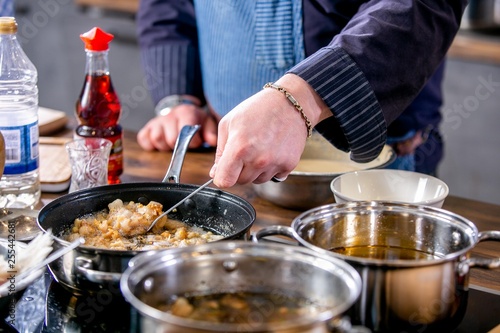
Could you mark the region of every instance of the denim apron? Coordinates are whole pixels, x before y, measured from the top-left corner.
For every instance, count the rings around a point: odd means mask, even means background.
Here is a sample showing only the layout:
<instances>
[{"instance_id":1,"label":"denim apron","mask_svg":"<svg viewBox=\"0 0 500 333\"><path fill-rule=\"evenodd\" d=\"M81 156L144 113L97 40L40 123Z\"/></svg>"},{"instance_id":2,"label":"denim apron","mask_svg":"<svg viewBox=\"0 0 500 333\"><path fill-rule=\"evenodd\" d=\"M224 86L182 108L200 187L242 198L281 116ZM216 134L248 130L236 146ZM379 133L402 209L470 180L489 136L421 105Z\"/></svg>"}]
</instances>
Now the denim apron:
<instances>
[{"instance_id":1,"label":"denim apron","mask_svg":"<svg viewBox=\"0 0 500 333\"><path fill-rule=\"evenodd\" d=\"M0 16L14 16L13 0L0 0Z\"/></svg>"},{"instance_id":2,"label":"denim apron","mask_svg":"<svg viewBox=\"0 0 500 333\"><path fill-rule=\"evenodd\" d=\"M297 63L304 59L304 47L302 27L302 1L298 0L195 0L195 5L199 39L204 92L209 103L217 113L223 116L245 99L261 90L265 83L275 81L283 75Z\"/></svg>"}]
</instances>

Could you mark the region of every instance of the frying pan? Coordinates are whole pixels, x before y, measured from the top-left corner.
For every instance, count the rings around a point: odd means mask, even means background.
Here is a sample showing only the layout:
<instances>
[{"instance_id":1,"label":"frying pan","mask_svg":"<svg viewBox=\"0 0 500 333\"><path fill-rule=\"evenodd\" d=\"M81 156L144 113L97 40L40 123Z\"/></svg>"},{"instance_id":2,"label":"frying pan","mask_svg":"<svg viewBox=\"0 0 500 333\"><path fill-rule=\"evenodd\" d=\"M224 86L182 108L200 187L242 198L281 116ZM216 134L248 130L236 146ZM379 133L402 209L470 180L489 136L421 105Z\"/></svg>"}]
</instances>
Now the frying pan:
<instances>
[{"instance_id":1,"label":"frying pan","mask_svg":"<svg viewBox=\"0 0 500 333\"><path fill-rule=\"evenodd\" d=\"M180 171L189 142L200 126L187 126L182 129L176 144L169 169L162 182L126 183L112 185L108 185L76 191L62 196L49 203L40 210L37 221L39 228L44 232L51 228L55 237L53 246L55 251L60 247L68 246L69 242L60 237L71 227L75 219L84 215L106 209L108 204L118 198L125 202L132 201L146 204L153 200L162 204L165 210L171 207L196 189L197 185L178 183ZM99 291L104 288L119 288L120 275L128 266L129 260L142 251L101 249L82 245L50 264L49 268L55 280L76 294ZM242 198L215 188L205 188L177 208L175 213L169 214L169 218L182 221L192 226L197 226L223 236L223 240L234 239L247 240L256 216L255 210L251 204Z\"/></svg>"}]
</instances>

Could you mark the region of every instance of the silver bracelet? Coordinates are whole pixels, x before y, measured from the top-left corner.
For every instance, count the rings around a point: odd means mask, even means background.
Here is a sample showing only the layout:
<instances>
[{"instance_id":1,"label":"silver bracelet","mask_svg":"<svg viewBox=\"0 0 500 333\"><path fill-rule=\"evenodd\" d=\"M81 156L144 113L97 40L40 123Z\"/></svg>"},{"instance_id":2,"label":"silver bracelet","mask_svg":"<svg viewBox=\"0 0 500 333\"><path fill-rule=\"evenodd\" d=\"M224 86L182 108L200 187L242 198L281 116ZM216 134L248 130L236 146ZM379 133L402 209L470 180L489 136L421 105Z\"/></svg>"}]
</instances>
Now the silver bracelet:
<instances>
[{"instance_id":1,"label":"silver bracelet","mask_svg":"<svg viewBox=\"0 0 500 333\"><path fill-rule=\"evenodd\" d=\"M307 136L309 139L312 135L312 125L310 121L300 105L294 97L284 88L271 82L265 84L263 88L271 88L276 90L284 94L285 96L295 108L301 115L305 122L305 123L307 130Z\"/></svg>"}]
</instances>

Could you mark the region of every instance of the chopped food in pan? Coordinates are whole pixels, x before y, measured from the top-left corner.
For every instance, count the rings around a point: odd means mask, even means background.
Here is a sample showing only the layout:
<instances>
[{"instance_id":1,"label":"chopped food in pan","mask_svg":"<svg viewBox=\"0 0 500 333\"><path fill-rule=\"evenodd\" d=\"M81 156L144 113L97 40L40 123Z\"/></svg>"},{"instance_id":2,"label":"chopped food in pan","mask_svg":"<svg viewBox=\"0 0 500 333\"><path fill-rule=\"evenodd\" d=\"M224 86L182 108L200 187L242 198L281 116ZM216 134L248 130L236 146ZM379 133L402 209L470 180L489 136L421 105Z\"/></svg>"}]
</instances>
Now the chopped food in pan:
<instances>
[{"instance_id":1,"label":"chopped food in pan","mask_svg":"<svg viewBox=\"0 0 500 333\"><path fill-rule=\"evenodd\" d=\"M176 316L202 321L217 323L248 324L256 324L284 322L295 319L302 316L314 316L326 309L312 302L304 297L288 295L284 293L276 293L240 291L242 292L227 292L203 295L194 295L174 296L172 300L167 300L162 304L155 304L154 307L165 312L168 312Z\"/></svg>"},{"instance_id":2,"label":"chopped food in pan","mask_svg":"<svg viewBox=\"0 0 500 333\"><path fill-rule=\"evenodd\" d=\"M108 209L86 215L76 219L67 238L68 242L83 236L86 246L116 250L132 250L139 251L201 244L222 239L224 237L198 227L188 225L181 221L170 219L165 216L157 223L151 231L146 233L147 228L162 212L162 204L152 201L146 205L132 201L125 203L121 199L117 199L108 205Z\"/></svg>"}]
</instances>

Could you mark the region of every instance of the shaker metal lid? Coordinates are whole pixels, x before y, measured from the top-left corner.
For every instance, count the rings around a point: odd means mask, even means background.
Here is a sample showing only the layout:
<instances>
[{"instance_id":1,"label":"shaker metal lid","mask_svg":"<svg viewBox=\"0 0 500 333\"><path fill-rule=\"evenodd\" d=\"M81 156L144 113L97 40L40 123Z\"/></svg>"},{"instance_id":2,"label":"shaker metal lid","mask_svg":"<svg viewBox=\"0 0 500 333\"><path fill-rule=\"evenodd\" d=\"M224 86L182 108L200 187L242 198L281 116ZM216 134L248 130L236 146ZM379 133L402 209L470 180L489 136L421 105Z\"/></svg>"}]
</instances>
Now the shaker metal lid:
<instances>
[{"instance_id":1,"label":"shaker metal lid","mask_svg":"<svg viewBox=\"0 0 500 333\"><path fill-rule=\"evenodd\" d=\"M37 224L38 210L14 208L0 208L0 239L11 239L13 238L18 241L27 241L36 237L41 231Z\"/></svg>"}]
</instances>

